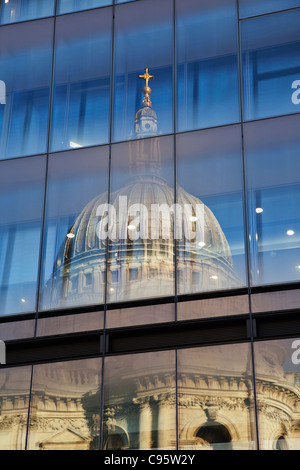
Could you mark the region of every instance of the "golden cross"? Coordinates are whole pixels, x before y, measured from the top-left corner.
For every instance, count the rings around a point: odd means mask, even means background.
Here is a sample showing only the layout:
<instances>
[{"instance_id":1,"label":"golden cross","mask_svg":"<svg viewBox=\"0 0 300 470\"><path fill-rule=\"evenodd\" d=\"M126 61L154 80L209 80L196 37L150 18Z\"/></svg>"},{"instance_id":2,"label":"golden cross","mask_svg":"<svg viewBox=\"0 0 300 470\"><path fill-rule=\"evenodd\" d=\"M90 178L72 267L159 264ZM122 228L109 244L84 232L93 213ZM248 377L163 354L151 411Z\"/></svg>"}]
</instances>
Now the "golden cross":
<instances>
[{"instance_id":1,"label":"golden cross","mask_svg":"<svg viewBox=\"0 0 300 470\"><path fill-rule=\"evenodd\" d=\"M149 74L149 70L147 67L145 70L146 73L143 75L139 75L139 78L144 79L146 82L146 87L148 87L149 80L154 78L155 77Z\"/></svg>"}]
</instances>

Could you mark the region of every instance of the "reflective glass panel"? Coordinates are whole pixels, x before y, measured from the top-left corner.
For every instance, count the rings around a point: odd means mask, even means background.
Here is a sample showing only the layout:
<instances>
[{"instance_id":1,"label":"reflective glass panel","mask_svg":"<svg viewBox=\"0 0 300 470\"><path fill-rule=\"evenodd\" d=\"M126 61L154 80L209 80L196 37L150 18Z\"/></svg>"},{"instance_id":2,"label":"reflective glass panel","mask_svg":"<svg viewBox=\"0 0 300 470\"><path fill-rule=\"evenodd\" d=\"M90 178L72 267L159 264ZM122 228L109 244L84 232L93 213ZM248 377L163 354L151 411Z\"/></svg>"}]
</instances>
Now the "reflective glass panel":
<instances>
[{"instance_id":1,"label":"reflective glass panel","mask_svg":"<svg viewBox=\"0 0 300 470\"><path fill-rule=\"evenodd\" d=\"M0 162L0 315L34 311L36 307L36 296L42 222L44 191L44 184L46 169L46 161L44 157L32 157Z\"/></svg>"},{"instance_id":2,"label":"reflective glass panel","mask_svg":"<svg viewBox=\"0 0 300 470\"><path fill-rule=\"evenodd\" d=\"M35 320L34 318L24 321L9 321L0 323L0 337L2 341L14 340L26 338L34 337L35 331Z\"/></svg>"},{"instance_id":3,"label":"reflective glass panel","mask_svg":"<svg viewBox=\"0 0 300 470\"><path fill-rule=\"evenodd\" d=\"M298 337L294 339L277 340L254 343L256 379L257 407L258 407L258 425L260 445L260 450L300 450L300 435L298 415L298 411L300 392L300 341Z\"/></svg>"},{"instance_id":4,"label":"reflective glass panel","mask_svg":"<svg viewBox=\"0 0 300 470\"><path fill-rule=\"evenodd\" d=\"M16 22L23 21L54 15L55 0L3 0L0 5L0 20L1 24L12 23Z\"/></svg>"},{"instance_id":5,"label":"reflective glass panel","mask_svg":"<svg viewBox=\"0 0 300 470\"><path fill-rule=\"evenodd\" d=\"M176 0L176 7L177 27L176 25L177 40L178 108L177 123L179 131L215 126L239 121L238 72L236 0L210 0L200 2L196 0Z\"/></svg>"},{"instance_id":6,"label":"reflective glass panel","mask_svg":"<svg viewBox=\"0 0 300 470\"><path fill-rule=\"evenodd\" d=\"M300 139L299 134L300 116L287 116L287 117L246 124L244 129L246 162L247 166L249 218L252 284L269 284L294 281L300 281L300 258L299 254L300 240L300 168L299 151Z\"/></svg>"},{"instance_id":7,"label":"reflective glass panel","mask_svg":"<svg viewBox=\"0 0 300 470\"><path fill-rule=\"evenodd\" d=\"M268 312L281 311L288 310L299 309L300 303L300 289L289 289L285 290L276 292L266 292L254 294L251 295L251 309L253 313Z\"/></svg>"},{"instance_id":8,"label":"reflective glass panel","mask_svg":"<svg viewBox=\"0 0 300 470\"><path fill-rule=\"evenodd\" d=\"M242 22L241 30L242 32L244 96L244 118L249 120L300 112L300 66L299 62L300 48L300 9L290 11L248 20Z\"/></svg>"},{"instance_id":9,"label":"reflective glass panel","mask_svg":"<svg viewBox=\"0 0 300 470\"><path fill-rule=\"evenodd\" d=\"M249 344L237 344L182 350L178 350L178 396L179 418L179 450L255 450L255 427L253 401L253 380L251 362L251 350Z\"/></svg>"},{"instance_id":10,"label":"reflective glass panel","mask_svg":"<svg viewBox=\"0 0 300 470\"><path fill-rule=\"evenodd\" d=\"M0 450L25 450L25 444L27 425L30 389L31 375L31 366L26 367L21 367L0 369Z\"/></svg>"},{"instance_id":11,"label":"reflective glass panel","mask_svg":"<svg viewBox=\"0 0 300 470\"><path fill-rule=\"evenodd\" d=\"M175 351L170 351L123 356L107 357L105 361L104 382L104 414L103 445L105 450L146 449L176 449L176 396L175 373Z\"/></svg>"},{"instance_id":12,"label":"reflective glass panel","mask_svg":"<svg viewBox=\"0 0 300 470\"><path fill-rule=\"evenodd\" d=\"M212 318L230 315L240 315L249 313L249 301L247 295L237 295L235 296L221 297L197 300L193 300L181 302L178 302L177 307L177 320L184 320L204 318Z\"/></svg>"},{"instance_id":13,"label":"reflective glass panel","mask_svg":"<svg viewBox=\"0 0 300 470\"><path fill-rule=\"evenodd\" d=\"M98 206L107 203L108 165L108 147L103 147L89 149L83 149L51 155L49 160L47 206L45 232L44 255L40 303L41 309L60 308L77 305L85 305L102 303L104 298L105 274L105 243L98 236Z\"/></svg>"},{"instance_id":14,"label":"reflective glass panel","mask_svg":"<svg viewBox=\"0 0 300 470\"><path fill-rule=\"evenodd\" d=\"M105 213L101 223L101 232L104 238L109 237L109 255L107 293L108 302L174 295L174 172L173 137L167 136L141 140L113 145L111 163L111 184L109 224L109 230L107 230L107 222Z\"/></svg>"},{"instance_id":15,"label":"reflective glass panel","mask_svg":"<svg viewBox=\"0 0 300 470\"><path fill-rule=\"evenodd\" d=\"M58 5L57 9L58 14L60 14L90 9L104 6L112 4L112 0L58 0Z\"/></svg>"},{"instance_id":16,"label":"reflective glass panel","mask_svg":"<svg viewBox=\"0 0 300 470\"><path fill-rule=\"evenodd\" d=\"M300 6L300 0L239 0L240 10L240 16L241 18L269 13Z\"/></svg>"},{"instance_id":17,"label":"reflective glass panel","mask_svg":"<svg viewBox=\"0 0 300 470\"><path fill-rule=\"evenodd\" d=\"M50 90L53 32L53 20L50 19L2 27L0 31L0 158L8 158L25 155L37 154L46 152L47 148L48 115Z\"/></svg>"},{"instance_id":18,"label":"reflective glass panel","mask_svg":"<svg viewBox=\"0 0 300 470\"><path fill-rule=\"evenodd\" d=\"M58 316L53 316L45 318L39 318L37 322L37 330L36 335L39 336L62 335L66 334L100 330L103 329L104 317L103 311L99 312L87 312L80 314L77 313L73 315L70 314ZM0 326L0 333L1 331L1 324Z\"/></svg>"},{"instance_id":19,"label":"reflective glass panel","mask_svg":"<svg viewBox=\"0 0 300 470\"><path fill-rule=\"evenodd\" d=\"M147 305L147 306L112 309L108 309L106 315L106 328L116 328L137 325L149 324L175 321L175 306L174 302L169 304Z\"/></svg>"},{"instance_id":20,"label":"reflective glass panel","mask_svg":"<svg viewBox=\"0 0 300 470\"><path fill-rule=\"evenodd\" d=\"M138 77L145 73L145 69L149 67L149 75L154 76L154 79L149 79L149 86L152 90L151 98L152 104L158 119L158 133L172 133L173 125L172 109L173 95L173 32L172 23L173 13L172 0L145 0L140 2L136 2L117 6L115 10L115 61L113 137L114 141L127 140L137 137L134 127L135 116L142 103L143 97L142 91L146 82ZM152 110L148 112L148 107L144 107L143 114L153 114Z\"/></svg>"},{"instance_id":21,"label":"reflective glass panel","mask_svg":"<svg viewBox=\"0 0 300 470\"><path fill-rule=\"evenodd\" d=\"M55 76L51 140L51 151L95 145L109 142L109 107L111 58L112 8L97 11L80 13L57 18L56 33Z\"/></svg>"},{"instance_id":22,"label":"reflective glass panel","mask_svg":"<svg viewBox=\"0 0 300 470\"><path fill-rule=\"evenodd\" d=\"M176 220L177 256L177 277L178 293L198 292L233 288L245 285L245 261L242 174L241 143L240 126L229 126L223 128L199 131L178 135L176 147L177 153L177 194L178 216Z\"/></svg>"},{"instance_id":23,"label":"reflective glass panel","mask_svg":"<svg viewBox=\"0 0 300 470\"><path fill-rule=\"evenodd\" d=\"M27 450L97 450L99 445L101 369L102 362L101 358L39 365L34 365L30 414L30 422L28 443Z\"/></svg>"}]
</instances>

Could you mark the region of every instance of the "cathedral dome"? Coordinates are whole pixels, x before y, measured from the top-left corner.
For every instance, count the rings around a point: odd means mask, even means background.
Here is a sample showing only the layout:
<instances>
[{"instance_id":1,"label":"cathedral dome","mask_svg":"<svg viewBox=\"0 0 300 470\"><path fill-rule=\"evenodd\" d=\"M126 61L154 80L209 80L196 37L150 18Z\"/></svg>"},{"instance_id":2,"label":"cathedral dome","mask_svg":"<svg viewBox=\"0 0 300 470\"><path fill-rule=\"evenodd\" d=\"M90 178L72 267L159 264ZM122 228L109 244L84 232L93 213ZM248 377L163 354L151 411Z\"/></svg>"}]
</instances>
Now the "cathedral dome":
<instances>
[{"instance_id":1,"label":"cathedral dome","mask_svg":"<svg viewBox=\"0 0 300 470\"><path fill-rule=\"evenodd\" d=\"M51 302L70 305L80 303L99 303L107 284L108 300L125 300L146 297L174 295L174 256L176 250L177 258L177 277L178 292L196 292L230 288L239 285L233 266L229 244L216 218L210 209L203 204L201 200L178 187L176 192L177 202L174 201L174 189L160 175L160 142L157 136L157 119L150 100L151 89L147 86L142 90L145 95L141 109L137 112L135 123L137 141L130 155L129 167L133 177L121 188L111 194L109 206L107 202L107 194L101 194L88 203L69 230L58 254L53 271ZM150 76L146 68L146 74L140 77L148 80ZM157 137L145 140L150 134Z\"/></svg>"},{"instance_id":2,"label":"cathedral dome","mask_svg":"<svg viewBox=\"0 0 300 470\"><path fill-rule=\"evenodd\" d=\"M106 241L98 235L108 231L112 235L112 242L119 242L120 235L128 234L122 238L126 243L132 241L129 228L133 215L128 211L123 211L119 203L123 199L127 209L139 205L146 208L148 217L139 217L139 233L147 235L148 240L156 239L159 241L168 240L168 244L173 247L176 228L184 236L179 238L179 246L185 247L189 242L184 235L185 230L184 226L185 220L183 216L178 219L176 227L174 211L170 210L170 232L168 238L164 237L164 221L162 212L159 222L159 226L151 226L154 205L163 208L174 208L174 191L163 178L156 177L140 176L135 178L125 186L112 194L110 204L114 211L114 216L110 221L108 230L105 226L108 222L106 217L99 218L97 212L101 206L106 205L107 194L100 195L87 204L70 229L68 234L73 236L67 238L60 251L57 261L57 267L63 264L83 258L96 252L99 257L99 251L104 249ZM190 243L194 250L199 252L203 258L203 252L210 256L221 257L228 263L232 265L230 248L225 236L216 218L210 209L202 203L200 199L186 192L183 188L179 187L177 191L177 208L182 209L182 215L186 206L190 207L191 217L197 212L197 206L203 207L203 219L202 224L195 227L197 231L194 238L198 240L198 244L194 246L192 239ZM152 234L154 230L159 230L159 233ZM117 237L114 241L113 233ZM199 232L203 233L202 237Z\"/></svg>"}]
</instances>

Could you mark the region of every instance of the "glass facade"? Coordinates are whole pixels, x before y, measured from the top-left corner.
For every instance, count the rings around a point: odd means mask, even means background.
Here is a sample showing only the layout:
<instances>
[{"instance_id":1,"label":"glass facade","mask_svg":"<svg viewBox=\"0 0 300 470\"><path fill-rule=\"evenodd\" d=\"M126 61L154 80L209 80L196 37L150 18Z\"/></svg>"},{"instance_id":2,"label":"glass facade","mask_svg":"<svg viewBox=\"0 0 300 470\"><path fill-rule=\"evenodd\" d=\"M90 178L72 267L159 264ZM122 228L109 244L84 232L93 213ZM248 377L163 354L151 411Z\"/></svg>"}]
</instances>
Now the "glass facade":
<instances>
[{"instance_id":1,"label":"glass facade","mask_svg":"<svg viewBox=\"0 0 300 470\"><path fill-rule=\"evenodd\" d=\"M300 88L300 2L295 0L38 0L11 0L0 3L0 449L158 450L265 450L300 449L297 409L300 396L298 370L300 286L300 169L299 165ZM1 356L1 341L7 342L6 365Z\"/></svg>"},{"instance_id":2,"label":"glass facade","mask_svg":"<svg viewBox=\"0 0 300 470\"><path fill-rule=\"evenodd\" d=\"M55 0L5 0L1 2L0 9L0 23L3 24L13 23L51 16L54 14L55 6Z\"/></svg>"},{"instance_id":3,"label":"glass facade","mask_svg":"<svg viewBox=\"0 0 300 470\"><path fill-rule=\"evenodd\" d=\"M50 101L51 74L53 30L53 19L46 19L31 23L27 22L17 25L10 25L1 27L0 34L0 56L1 84L3 89L0 112L0 127L1 131L0 146L0 158L10 158L27 155L39 154L47 151L48 118Z\"/></svg>"}]
</instances>

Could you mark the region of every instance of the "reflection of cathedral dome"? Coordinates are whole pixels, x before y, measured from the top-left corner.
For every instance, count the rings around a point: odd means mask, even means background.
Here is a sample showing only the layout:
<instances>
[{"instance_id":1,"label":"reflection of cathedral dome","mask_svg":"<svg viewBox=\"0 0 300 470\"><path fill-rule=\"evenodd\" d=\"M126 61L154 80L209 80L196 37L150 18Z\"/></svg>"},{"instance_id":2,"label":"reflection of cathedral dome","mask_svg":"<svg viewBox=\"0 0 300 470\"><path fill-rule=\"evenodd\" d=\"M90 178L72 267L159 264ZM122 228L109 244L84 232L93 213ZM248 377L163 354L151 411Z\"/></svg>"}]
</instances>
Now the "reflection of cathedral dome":
<instances>
[{"instance_id":1,"label":"reflection of cathedral dome","mask_svg":"<svg viewBox=\"0 0 300 470\"><path fill-rule=\"evenodd\" d=\"M174 238L176 238L178 283L179 291L185 292L202 291L235 287L238 281L234 272L229 245L221 228L213 213L196 197L188 193L182 188L177 188L176 218L174 214L174 190L160 175L161 160L159 139L157 135L157 119L150 100L151 89L147 86L142 90L145 96L141 108L136 115L135 128L137 140L131 148L129 165L133 176L125 186L111 194L110 202L114 215L109 214L109 248L107 281L109 300L124 300L174 294ZM70 229L68 235L59 252L53 272L53 290L52 301L71 304L82 303L85 295L89 303L98 303L104 291L106 262L106 240L98 234L105 232L107 225L107 216L99 217L99 208L107 203L107 195L103 193L90 202L83 210ZM139 218L137 226L131 224L134 218L129 209L141 204L146 211ZM153 229L153 207L160 208L158 222ZM194 236L189 239L186 235L187 226L193 231ZM126 206L119 205L125 200ZM189 213L184 212L189 206ZM139 232L139 237L133 238Z\"/></svg>"}]
</instances>

